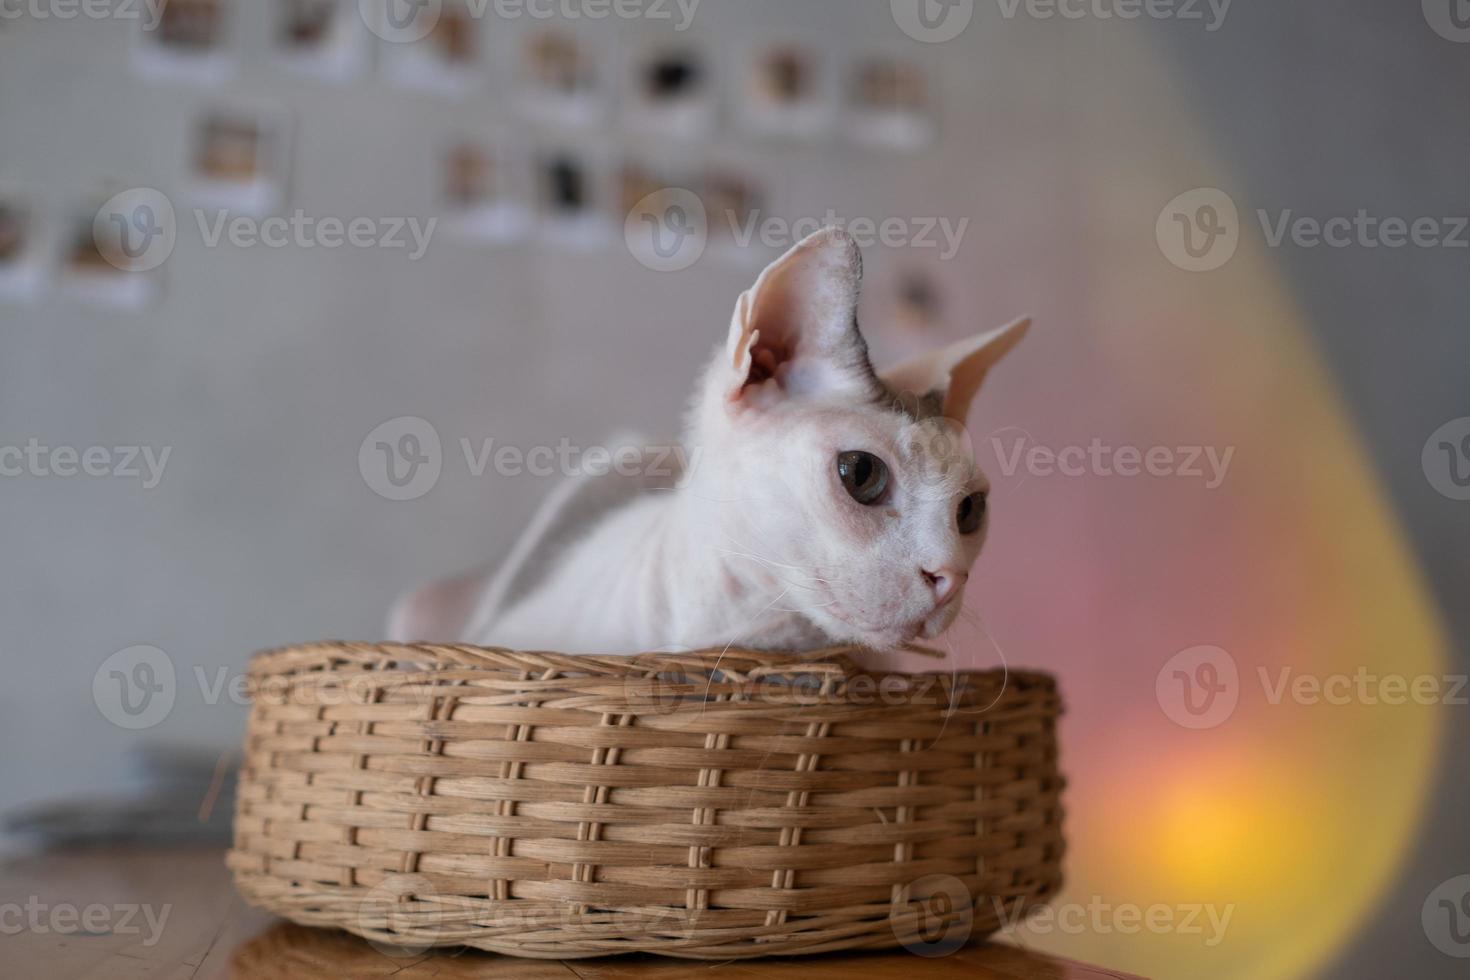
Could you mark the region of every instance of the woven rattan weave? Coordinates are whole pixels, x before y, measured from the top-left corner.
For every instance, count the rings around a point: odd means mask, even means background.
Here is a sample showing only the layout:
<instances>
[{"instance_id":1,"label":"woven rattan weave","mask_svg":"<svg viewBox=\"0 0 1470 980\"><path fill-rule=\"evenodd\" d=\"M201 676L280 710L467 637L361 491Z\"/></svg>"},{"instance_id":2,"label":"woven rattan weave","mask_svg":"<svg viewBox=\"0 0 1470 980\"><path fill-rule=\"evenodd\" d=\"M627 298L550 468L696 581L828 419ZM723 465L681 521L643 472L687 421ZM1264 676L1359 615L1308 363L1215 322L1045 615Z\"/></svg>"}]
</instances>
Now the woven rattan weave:
<instances>
[{"instance_id":1,"label":"woven rattan weave","mask_svg":"<svg viewBox=\"0 0 1470 980\"><path fill-rule=\"evenodd\" d=\"M713 960L932 943L936 932L979 938L1058 889L1063 848L1055 724L1061 705L1051 677L1014 671L878 675L860 672L840 649L796 656L738 650L607 658L514 652L465 646L320 643L261 653L251 663L252 708L242 765L229 867L249 901L302 924L337 927L396 946L466 945L519 956L565 958L637 951Z\"/></svg>"}]
</instances>

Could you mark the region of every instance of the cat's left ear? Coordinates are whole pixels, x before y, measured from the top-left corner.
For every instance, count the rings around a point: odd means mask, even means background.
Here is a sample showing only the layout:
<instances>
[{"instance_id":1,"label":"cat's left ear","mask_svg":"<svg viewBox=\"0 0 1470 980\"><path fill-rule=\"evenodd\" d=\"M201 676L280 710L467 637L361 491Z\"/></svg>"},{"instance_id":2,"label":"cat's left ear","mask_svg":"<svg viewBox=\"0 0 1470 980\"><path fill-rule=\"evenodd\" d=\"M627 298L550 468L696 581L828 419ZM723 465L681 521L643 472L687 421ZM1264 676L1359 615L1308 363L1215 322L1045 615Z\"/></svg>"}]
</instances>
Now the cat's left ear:
<instances>
[{"instance_id":1,"label":"cat's left ear","mask_svg":"<svg viewBox=\"0 0 1470 980\"><path fill-rule=\"evenodd\" d=\"M941 413L944 417L964 424L974 397L990 369L1022 339L1030 324L1029 318L1021 318L1001 328L957 342L937 351L922 355L883 374L883 380L893 391L921 398L939 395L941 402Z\"/></svg>"},{"instance_id":2,"label":"cat's left ear","mask_svg":"<svg viewBox=\"0 0 1470 980\"><path fill-rule=\"evenodd\" d=\"M742 404L773 397L838 397L875 398L883 391L868 359L867 348L855 322L863 263L858 246L848 234L837 228L824 228L808 237L767 268L739 299L726 345L731 367L726 393L730 404Z\"/></svg>"}]
</instances>

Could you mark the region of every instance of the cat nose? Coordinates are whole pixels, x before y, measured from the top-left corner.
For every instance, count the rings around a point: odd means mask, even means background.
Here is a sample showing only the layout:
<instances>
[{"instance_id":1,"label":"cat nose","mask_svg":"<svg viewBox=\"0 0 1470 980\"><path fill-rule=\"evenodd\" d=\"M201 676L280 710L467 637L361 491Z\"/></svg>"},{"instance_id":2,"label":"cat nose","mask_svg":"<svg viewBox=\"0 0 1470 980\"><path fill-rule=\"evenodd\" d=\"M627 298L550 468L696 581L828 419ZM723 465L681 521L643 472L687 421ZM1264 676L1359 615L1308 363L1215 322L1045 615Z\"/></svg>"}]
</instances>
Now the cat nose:
<instances>
[{"instance_id":1,"label":"cat nose","mask_svg":"<svg viewBox=\"0 0 1470 980\"><path fill-rule=\"evenodd\" d=\"M943 604L963 586L969 573L949 568L941 568L936 570L921 569L921 575L926 584L933 590L936 607Z\"/></svg>"}]
</instances>

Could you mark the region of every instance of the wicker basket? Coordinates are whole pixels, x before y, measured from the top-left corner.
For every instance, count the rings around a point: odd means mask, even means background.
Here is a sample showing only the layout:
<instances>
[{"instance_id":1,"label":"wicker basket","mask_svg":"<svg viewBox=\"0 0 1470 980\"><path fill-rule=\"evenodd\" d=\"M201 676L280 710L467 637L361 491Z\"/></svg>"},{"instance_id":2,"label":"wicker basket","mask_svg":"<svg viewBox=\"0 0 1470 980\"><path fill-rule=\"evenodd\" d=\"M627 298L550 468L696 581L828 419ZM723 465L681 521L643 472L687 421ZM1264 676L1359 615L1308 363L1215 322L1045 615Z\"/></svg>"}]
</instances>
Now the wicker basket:
<instances>
[{"instance_id":1,"label":"wicker basket","mask_svg":"<svg viewBox=\"0 0 1470 980\"><path fill-rule=\"evenodd\" d=\"M522 653L462 646L321 643L259 654L250 665L253 699L228 864L247 900L299 923L341 928L394 948L463 945L524 957L567 958L639 951L689 958L718 959L902 946L924 950L990 934L1007 918L1046 899L1059 887L1062 845L1055 725L1061 707L1053 679L1032 673L865 675L839 650L800 657L738 650L602 658Z\"/></svg>"}]
</instances>

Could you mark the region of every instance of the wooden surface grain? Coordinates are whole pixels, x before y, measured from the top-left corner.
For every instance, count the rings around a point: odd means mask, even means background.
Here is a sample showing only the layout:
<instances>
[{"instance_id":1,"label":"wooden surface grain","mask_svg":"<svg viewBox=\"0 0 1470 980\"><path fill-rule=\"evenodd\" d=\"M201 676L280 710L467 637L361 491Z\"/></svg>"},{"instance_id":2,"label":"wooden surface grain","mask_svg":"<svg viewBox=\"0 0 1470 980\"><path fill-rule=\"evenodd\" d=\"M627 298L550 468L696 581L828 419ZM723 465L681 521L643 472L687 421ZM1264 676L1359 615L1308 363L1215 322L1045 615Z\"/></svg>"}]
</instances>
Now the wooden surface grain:
<instances>
[{"instance_id":1,"label":"wooden surface grain","mask_svg":"<svg viewBox=\"0 0 1470 980\"><path fill-rule=\"evenodd\" d=\"M233 891L219 851L199 848L174 850L107 850L33 856L7 862L0 871L0 975L68 980L170 980L394 977L398 980L504 977L519 980L681 980L693 973L731 980L772 980L799 976L806 980L957 978L969 980L1140 980L1126 974L1035 954L1000 942L969 946L947 956L924 958L907 952L838 954L798 958L701 963L636 956L554 961L516 959L461 949L413 953L375 946L343 932L297 927L250 908Z\"/></svg>"}]
</instances>

